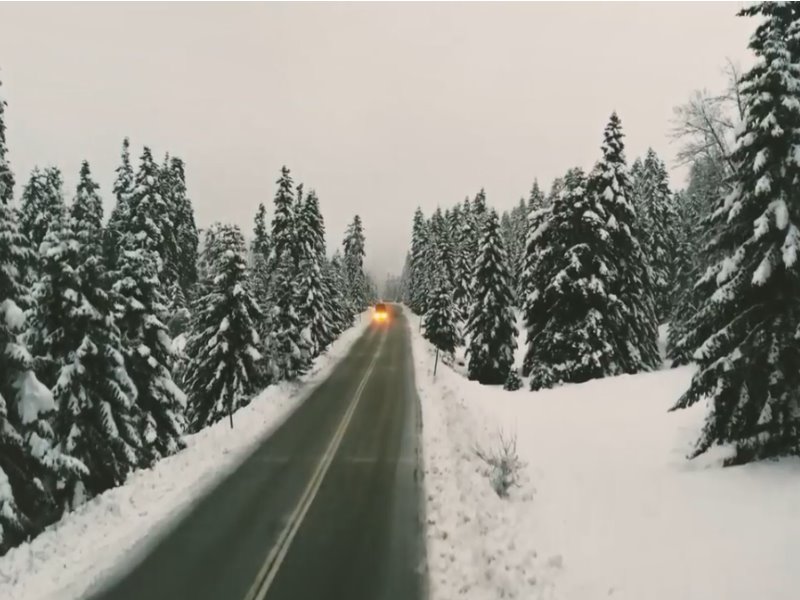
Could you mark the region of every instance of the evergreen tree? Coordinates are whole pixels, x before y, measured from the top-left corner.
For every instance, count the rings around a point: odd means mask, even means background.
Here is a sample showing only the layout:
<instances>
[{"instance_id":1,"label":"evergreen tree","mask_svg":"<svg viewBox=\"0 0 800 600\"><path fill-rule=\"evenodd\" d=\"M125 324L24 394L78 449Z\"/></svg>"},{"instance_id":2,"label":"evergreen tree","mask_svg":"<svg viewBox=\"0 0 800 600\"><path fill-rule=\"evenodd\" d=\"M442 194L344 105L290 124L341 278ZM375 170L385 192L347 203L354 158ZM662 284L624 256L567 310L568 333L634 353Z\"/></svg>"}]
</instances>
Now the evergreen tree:
<instances>
[{"instance_id":1,"label":"evergreen tree","mask_svg":"<svg viewBox=\"0 0 800 600\"><path fill-rule=\"evenodd\" d=\"M531 375L531 389L548 388L561 383L578 383L619 372L619 353L616 336L619 320L620 306L613 293L614 266L608 262L609 214L597 196L588 192L586 177L580 169L572 169L565 178L564 188L554 205L546 227L538 227L531 237L534 288L526 304L526 322L528 329L528 349L524 366Z\"/></svg>"},{"instance_id":2,"label":"evergreen tree","mask_svg":"<svg viewBox=\"0 0 800 600\"><path fill-rule=\"evenodd\" d=\"M57 168L51 167L41 172L37 167L32 173L28 183L23 190L19 214L19 225L21 233L27 238L33 249L37 251L50 227L60 228L64 219L65 207L63 197L61 175Z\"/></svg>"},{"instance_id":3,"label":"evergreen tree","mask_svg":"<svg viewBox=\"0 0 800 600\"><path fill-rule=\"evenodd\" d=\"M198 279L197 265L198 259L199 236L195 220L193 205L187 194L185 171L185 166L183 160L177 157L171 157L169 167L172 199L174 207L173 223L177 248L176 259L177 283L184 297L187 298L191 296L192 290ZM185 306L174 301L172 305Z\"/></svg>"},{"instance_id":4,"label":"evergreen tree","mask_svg":"<svg viewBox=\"0 0 800 600\"><path fill-rule=\"evenodd\" d=\"M279 379L294 380L307 371L311 361L311 339L309 330L304 327L296 308L296 298L294 290L293 269L293 259L289 253L283 253L280 262L276 265L273 281L275 301L271 318L272 331L274 338L274 359L276 363Z\"/></svg>"},{"instance_id":5,"label":"evergreen tree","mask_svg":"<svg viewBox=\"0 0 800 600\"><path fill-rule=\"evenodd\" d=\"M187 344L187 355L191 357L187 366L184 383L189 398L188 413L190 431L197 431L228 416L233 427L233 412L250 402L250 396L256 389L260 376L259 364L261 356L258 350L259 342L256 325L261 318L260 309L248 291L246 253L244 239L237 226L218 226L214 238L216 248L212 251L211 278L205 294L198 302L193 321L193 334Z\"/></svg>"},{"instance_id":6,"label":"evergreen tree","mask_svg":"<svg viewBox=\"0 0 800 600\"><path fill-rule=\"evenodd\" d=\"M468 319L471 300L470 287L473 267L474 263L470 262L468 234L468 216L464 214L463 209L457 206L453 212L458 217L454 219L451 229L453 240L453 248L454 278L452 287L454 316L458 335L459 345L463 343L465 326Z\"/></svg>"},{"instance_id":7,"label":"evergreen tree","mask_svg":"<svg viewBox=\"0 0 800 600\"><path fill-rule=\"evenodd\" d=\"M58 411L55 421L55 433L61 450L77 459L87 467L85 472L72 474L59 483L59 493L67 506L76 506L90 496L122 483L130 472L141 463L142 444L137 425L140 415L135 403L136 390L126 371L119 334L114 322L113 305L102 276L99 237L87 244L92 226L70 220L59 229L51 228L41 245L40 255L42 276L35 289L36 306L31 317L37 354L45 358L42 380L52 385Z\"/></svg>"},{"instance_id":8,"label":"evergreen tree","mask_svg":"<svg viewBox=\"0 0 800 600\"><path fill-rule=\"evenodd\" d=\"M424 317L424 336L441 352L452 354L459 341L453 304L451 288L449 281L445 274L444 265L438 264L438 275L435 279L434 293L430 297L430 306Z\"/></svg>"},{"instance_id":9,"label":"evergreen tree","mask_svg":"<svg viewBox=\"0 0 800 600\"><path fill-rule=\"evenodd\" d=\"M529 207L526 245L520 284L521 288L520 298L525 329L527 334L526 341L527 348L521 372L526 376L530 375L536 356L537 337L544 326L547 314L541 312L542 297L541 289L546 285L559 251L551 244L548 230L551 224L551 206L543 207L543 199L540 204L531 203Z\"/></svg>"},{"instance_id":10,"label":"evergreen tree","mask_svg":"<svg viewBox=\"0 0 800 600\"><path fill-rule=\"evenodd\" d=\"M513 307L513 296L508 282L507 259L500 235L498 215L492 209L485 217L479 255L475 267L472 287L474 299L467 328L470 343L467 352L469 358L468 369L469 378L484 384L503 384L513 363L517 332Z\"/></svg>"},{"instance_id":11,"label":"evergreen tree","mask_svg":"<svg viewBox=\"0 0 800 600\"><path fill-rule=\"evenodd\" d=\"M309 328L311 356L317 356L334 340L332 318L324 296L330 291L326 289L323 273L323 265L325 257L324 224L316 194L312 190L302 203L298 217L298 240L300 247L300 273L297 287L300 318L304 328Z\"/></svg>"},{"instance_id":12,"label":"evergreen tree","mask_svg":"<svg viewBox=\"0 0 800 600\"><path fill-rule=\"evenodd\" d=\"M22 338L26 322L24 312L31 304L23 276L34 256L26 240L19 232L14 213L9 204L0 201L0 556L32 534L36 533L57 517L58 507L52 492L52 484L60 477L85 472L85 465L62 452L56 445L49 419L55 407L51 392L39 382L33 370L33 360Z\"/></svg>"},{"instance_id":13,"label":"evergreen tree","mask_svg":"<svg viewBox=\"0 0 800 600\"><path fill-rule=\"evenodd\" d=\"M184 414L186 397L173 380L171 370L173 360L172 345L167 326L161 320L161 315L167 314L166 299L163 294L159 267L158 240L153 238L156 229L150 226L147 214L140 214L151 206L147 195L132 199L128 208L129 223L126 231L120 241L116 277L113 287L119 305L118 325L121 330L127 369L137 391L137 404L143 414L139 424L143 447L142 453L145 464L150 464L183 448L182 434L185 427ZM182 291L176 280L171 289L176 296ZM180 301L172 297L173 311Z\"/></svg>"},{"instance_id":14,"label":"evergreen tree","mask_svg":"<svg viewBox=\"0 0 800 600\"><path fill-rule=\"evenodd\" d=\"M13 196L13 189L15 181L7 156L8 151L6 139L5 109L7 104L0 93L0 204L6 205L10 204ZM0 82L1 87L3 82Z\"/></svg>"},{"instance_id":15,"label":"evergreen tree","mask_svg":"<svg viewBox=\"0 0 800 600\"><path fill-rule=\"evenodd\" d=\"M294 247L295 235L295 208L293 184L289 169L284 166L281 172L281 176L277 182L278 188L274 201L274 213L272 223L272 251L270 268L273 269L282 262L284 255L291 255Z\"/></svg>"},{"instance_id":16,"label":"evergreen tree","mask_svg":"<svg viewBox=\"0 0 800 600\"><path fill-rule=\"evenodd\" d=\"M631 190L624 153L623 135L619 118L613 113L605 130L602 148L602 157L591 174L588 184L590 193L595 195L607 219L605 226L609 233L606 262L615 269L614 284L608 292L615 295L620 302L622 324L616 327L617 344L621 351L617 363L626 374L657 367L660 362L658 346L658 322L656 316L651 275L645 254L636 236L636 215L631 199Z\"/></svg>"},{"instance_id":17,"label":"evergreen tree","mask_svg":"<svg viewBox=\"0 0 800 600\"><path fill-rule=\"evenodd\" d=\"M722 256L697 283L708 295L692 322L691 332L713 332L697 346L694 357L699 367L688 390L678 401L675 408L687 407L707 397L712 407L695 451L695 456L718 444L731 444L736 452L727 462L731 464L787 454L800 455L800 352L797 341L800 331L800 265L797 260L800 249L800 206L797 183L800 172L796 150L800 145L800 11L794 3L763 3L741 10L741 15L762 17L749 45L759 59L742 80L740 90L745 106L744 124L731 158L737 166L733 192L722 201L714 216L719 228L712 245Z\"/></svg>"},{"instance_id":18,"label":"evergreen tree","mask_svg":"<svg viewBox=\"0 0 800 600\"><path fill-rule=\"evenodd\" d=\"M128 199L135 186L135 177L130 158L130 143L127 137L123 141L120 166L116 170L116 177L113 187L113 191L116 201L111 213L104 235L104 254L107 265L111 269L115 268L118 255L120 242L129 218Z\"/></svg>"},{"instance_id":19,"label":"evergreen tree","mask_svg":"<svg viewBox=\"0 0 800 600\"><path fill-rule=\"evenodd\" d=\"M134 187L128 198L128 220L123 234L130 232L146 237L151 250L157 255L159 276L163 281L170 282L175 278L174 273L170 272L170 263L173 259L174 227L167 204L163 196L164 180L161 171L154 161L150 149L144 146L139 168L135 176Z\"/></svg>"},{"instance_id":20,"label":"evergreen tree","mask_svg":"<svg viewBox=\"0 0 800 600\"><path fill-rule=\"evenodd\" d=\"M266 223L266 209L264 204L260 202L254 221L254 225L253 240L251 244L251 254L255 263L255 257L262 256L265 262L269 260L270 250L270 241Z\"/></svg>"},{"instance_id":21,"label":"evergreen tree","mask_svg":"<svg viewBox=\"0 0 800 600\"><path fill-rule=\"evenodd\" d=\"M354 312L360 312L366 309L368 305L368 287L363 268L363 261L365 253L365 240L363 227L360 216L356 215L347 229L343 243L344 253L344 261L348 290L348 299L353 307Z\"/></svg>"},{"instance_id":22,"label":"evergreen tree","mask_svg":"<svg viewBox=\"0 0 800 600\"><path fill-rule=\"evenodd\" d=\"M635 205L637 213L637 232L651 268L654 299L656 304L656 315L659 322L663 322L670 314L675 297L676 259L677 246L676 241L678 223L665 165L651 148L647 153L644 161L641 165L637 179L638 197L634 191Z\"/></svg>"},{"instance_id":23,"label":"evergreen tree","mask_svg":"<svg viewBox=\"0 0 800 600\"><path fill-rule=\"evenodd\" d=\"M345 287L344 270L344 265L341 254L338 250L334 253L326 270L326 281L330 306L329 314L331 314L333 319L333 332L336 337L345 330L352 326L355 316L344 294Z\"/></svg>"},{"instance_id":24,"label":"evergreen tree","mask_svg":"<svg viewBox=\"0 0 800 600\"><path fill-rule=\"evenodd\" d=\"M426 266L424 254L427 242L427 235L425 219L420 207L416 208L413 220L411 247L411 259L409 289L409 304L412 311L419 316L425 312L428 293L426 287L427 281L425 273Z\"/></svg>"}]
</instances>

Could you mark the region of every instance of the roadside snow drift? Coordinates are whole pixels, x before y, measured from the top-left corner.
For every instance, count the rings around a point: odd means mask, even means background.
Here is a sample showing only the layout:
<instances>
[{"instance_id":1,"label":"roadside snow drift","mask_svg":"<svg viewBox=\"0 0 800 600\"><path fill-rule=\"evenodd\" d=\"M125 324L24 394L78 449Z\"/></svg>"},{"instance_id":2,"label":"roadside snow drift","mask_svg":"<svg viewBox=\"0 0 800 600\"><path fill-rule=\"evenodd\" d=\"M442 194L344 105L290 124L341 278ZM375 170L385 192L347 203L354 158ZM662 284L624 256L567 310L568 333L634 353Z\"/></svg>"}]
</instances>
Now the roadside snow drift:
<instances>
[{"instance_id":1,"label":"roadside snow drift","mask_svg":"<svg viewBox=\"0 0 800 600\"><path fill-rule=\"evenodd\" d=\"M705 406L668 414L667 410L690 383L691 367L634 376L622 376L535 393L524 390L511 392L470 382L450 368L441 366L434 381L432 347L412 328L416 371L422 406L424 462L429 530L427 536L432 600L505 598L581 600L608 598L631 600L796 600L800 586L800 461L790 460L731 468L720 467L722 452L690 461L685 458L703 423ZM475 445L487 449L497 445L497 432L516 437L519 456L526 464L520 485L503 501L492 490L483 465L474 454Z\"/></svg>"},{"instance_id":2,"label":"roadside snow drift","mask_svg":"<svg viewBox=\"0 0 800 600\"><path fill-rule=\"evenodd\" d=\"M290 384L284 382L266 389L247 406L234 413L235 430L225 420L186 438L188 448L161 461L151 469L136 471L123 486L112 489L93 499L50 527L30 542L12 550L0 559L0 600L68 600L82 598L119 569L130 568L138 558L158 537L158 533L183 514L196 500L234 468L296 408L314 387L326 377L368 326L369 318L357 316L356 326L344 332L326 353L316 359L313 369L300 383Z\"/></svg>"}]
</instances>

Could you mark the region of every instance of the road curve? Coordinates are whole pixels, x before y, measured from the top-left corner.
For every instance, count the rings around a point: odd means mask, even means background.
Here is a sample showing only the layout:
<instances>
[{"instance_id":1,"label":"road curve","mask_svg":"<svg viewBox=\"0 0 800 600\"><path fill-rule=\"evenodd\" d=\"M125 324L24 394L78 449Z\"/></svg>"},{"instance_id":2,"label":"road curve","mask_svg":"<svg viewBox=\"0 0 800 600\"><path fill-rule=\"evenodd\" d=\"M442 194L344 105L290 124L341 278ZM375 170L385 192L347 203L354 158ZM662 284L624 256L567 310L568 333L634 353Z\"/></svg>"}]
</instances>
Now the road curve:
<instances>
[{"instance_id":1,"label":"road curve","mask_svg":"<svg viewBox=\"0 0 800 600\"><path fill-rule=\"evenodd\" d=\"M426 597L426 585L418 445L419 415L407 321L399 306L391 305L389 321L371 325L326 380L317 387L299 408L229 476L210 492L127 573L94 596L92 600L414 600Z\"/></svg>"}]
</instances>

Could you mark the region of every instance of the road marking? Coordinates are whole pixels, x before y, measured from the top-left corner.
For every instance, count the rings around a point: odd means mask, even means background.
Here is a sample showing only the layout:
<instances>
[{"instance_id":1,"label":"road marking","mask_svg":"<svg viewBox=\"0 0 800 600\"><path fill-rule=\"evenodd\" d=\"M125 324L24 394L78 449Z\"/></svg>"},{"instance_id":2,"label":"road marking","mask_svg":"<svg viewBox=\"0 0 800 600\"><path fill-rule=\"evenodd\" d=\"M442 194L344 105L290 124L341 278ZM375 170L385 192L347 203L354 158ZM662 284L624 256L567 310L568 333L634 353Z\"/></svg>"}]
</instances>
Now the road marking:
<instances>
[{"instance_id":1,"label":"road marking","mask_svg":"<svg viewBox=\"0 0 800 600\"><path fill-rule=\"evenodd\" d=\"M348 427L379 356L386 337L385 330L374 356L352 399L350 404L334 434L332 439L303 493L299 502L259 571L244 600L263 600L272 584L296 534L317 493Z\"/></svg>"}]
</instances>

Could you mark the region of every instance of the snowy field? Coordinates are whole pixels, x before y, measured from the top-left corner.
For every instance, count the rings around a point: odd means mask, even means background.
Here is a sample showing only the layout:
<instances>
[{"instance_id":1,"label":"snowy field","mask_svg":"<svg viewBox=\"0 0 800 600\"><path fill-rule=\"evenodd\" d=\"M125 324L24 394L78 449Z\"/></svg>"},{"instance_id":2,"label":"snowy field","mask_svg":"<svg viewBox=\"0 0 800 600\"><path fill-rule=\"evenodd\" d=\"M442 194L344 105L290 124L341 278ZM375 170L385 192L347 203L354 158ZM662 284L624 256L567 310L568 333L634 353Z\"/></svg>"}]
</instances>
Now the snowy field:
<instances>
[{"instance_id":1,"label":"snowy field","mask_svg":"<svg viewBox=\"0 0 800 600\"><path fill-rule=\"evenodd\" d=\"M369 317L362 315L356 322L356 326L344 332L326 353L316 359L311 372L298 384L283 383L268 388L248 405L234 414L235 429L231 430L227 419L187 438L187 449L156 464L153 468L135 472L124 485L100 495L46 530L31 542L13 549L0 559L0 600L66 600L82 598L118 569L127 567L157 539L160 532L192 506L192 502L234 468L298 406L316 384L324 380L369 324Z\"/></svg>"},{"instance_id":2,"label":"snowy field","mask_svg":"<svg viewBox=\"0 0 800 600\"><path fill-rule=\"evenodd\" d=\"M790 460L721 469L721 452L691 461L684 459L703 423L704 405L670 414L666 411L690 382L691 367L634 376L624 376L535 393L480 386L445 366L432 380L433 356L430 346L412 326L416 372L422 404L428 523L428 547L432 600L495 600L499 598L581 600L608 598L631 600L797 600L800 578L795 559L800 552L800 460ZM526 464L521 484L503 501L491 489L483 463L473 453L476 443L486 450L496 444L498 431L517 436L519 455Z\"/></svg>"}]
</instances>

